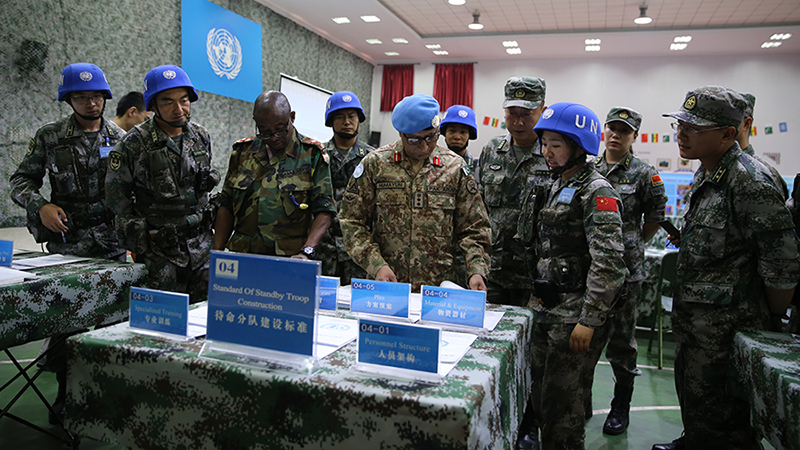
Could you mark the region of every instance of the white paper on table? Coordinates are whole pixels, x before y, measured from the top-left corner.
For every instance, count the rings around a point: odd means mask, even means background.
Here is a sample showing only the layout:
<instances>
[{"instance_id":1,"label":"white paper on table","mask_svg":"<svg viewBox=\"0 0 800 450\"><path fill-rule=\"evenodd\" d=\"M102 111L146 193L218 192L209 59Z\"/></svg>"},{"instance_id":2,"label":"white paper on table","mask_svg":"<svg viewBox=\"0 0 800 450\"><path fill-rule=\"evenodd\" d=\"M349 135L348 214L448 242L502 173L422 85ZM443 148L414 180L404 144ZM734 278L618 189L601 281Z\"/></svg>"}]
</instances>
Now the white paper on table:
<instances>
[{"instance_id":1,"label":"white paper on table","mask_svg":"<svg viewBox=\"0 0 800 450\"><path fill-rule=\"evenodd\" d=\"M316 349L316 356L318 359L322 359L338 350L341 347L332 346L319 343L315 343L314 345Z\"/></svg>"},{"instance_id":2,"label":"white paper on table","mask_svg":"<svg viewBox=\"0 0 800 450\"><path fill-rule=\"evenodd\" d=\"M8 285L21 283L28 279L36 278L36 276L23 271L17 270L11 268L5 267L0 267L0 285Z\"/></svg>"},{"instance_id":3,"label":"white paper on table","mask_svg":"<svg viewBox=\"0 0 800 450\"><path fill-rule=\"evenodd\" d=\"M337 302L338 306L344 307L349 309L351 301L352 296L352 292L351 285L346 285L344 286L340 286L337 292Z\"/></svg>"},{"instance_id":4,"label":"white paper on table","mask_svg":"<svg viewBox=\"0 0 800 450\"><path fill-rule=\"evenodd\" d=\"M484 316L484 321L483 328L484 328L490 331L494 330L504 315L504 311L492 311L486 310Z\"/></svg>"},{"instance_id":5,"label":"white paper on table","mask_svg":"<svg viewBox=\"0 0 800 450\"><path fill-rule=\"evenodd\" d=\"M187 336L195 338L201 336L205 336L207 333L207 329L205 325L198 325L189 323L187 327Z\"/></svg>"},{"instance_id":6,"label":"white paper on table","mask_svg":"<svg viewBox=\"0 0 800 450\"><path fill-rule=\"evenodd\" d=\"M57 254L51 254L43 256L18 260L15 260L11 263L13 268L21 270L25 270L63 264L78 262L91 259L91 258Z\"/></svg>"},{"instance_id":7,"label":"white paper on table","mask_svg":"<svg viewBox=\"0 0 800 450\"><path fill-rule=\"evenodd\" d=\"M329 316L319 315L318 318L316 343L334 347L337 349L356 339L358 334L358 321L354 319L349 319L333 317Z\"/></svg>"},{"instance_id":8,"label":"white paper on table","mask_svg":"<svg viewBox=\"0 0 800 450\"><path fill-rule=\"evenodd\" d=\"M19 255L34 252L34 250L30 250L18 248L13 248L12 255Z\"/></svg>"},{"instance_id":9,"label":"white paper on table","mask_svg":"<svg viewBox=\"0 0 800 450\"><path fill-rule=\"evenodd\" d=\"M188 312L188 321L189 325L196 325L201 326L205 328L207 324L207 320L208 304L206 303L201 306L192 309L190 308Z\"/></svg>"},{"instance_id":10,"label":"white paper on table","mask_svg":"<svg viewBox=\"0 0 800 450\"><path fill-rule=\"evenodd\" d=\"M442 331L442 337L440 343L440 350L439 363L437 369L437 374L441 377L446 377L449 372L454 368L469 349L478 336L471 334Z\"/></svg>"}]
</instances>

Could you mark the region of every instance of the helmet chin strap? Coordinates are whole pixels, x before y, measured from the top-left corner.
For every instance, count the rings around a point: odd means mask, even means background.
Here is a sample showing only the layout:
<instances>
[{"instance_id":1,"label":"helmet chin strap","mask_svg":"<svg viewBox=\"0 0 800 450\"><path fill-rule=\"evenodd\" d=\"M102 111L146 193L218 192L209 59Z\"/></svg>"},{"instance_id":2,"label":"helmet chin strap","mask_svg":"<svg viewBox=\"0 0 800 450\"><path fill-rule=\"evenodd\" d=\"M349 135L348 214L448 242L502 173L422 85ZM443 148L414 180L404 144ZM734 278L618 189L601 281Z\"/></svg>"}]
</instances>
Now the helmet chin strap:
<instances>
[{"instance_id":1,"label":"helmet chin strap","mask_svg":"<svg viewBox=\"0 0 800 450\"><path fill-rule=\"evenodd\" d=\"M573 150L568 161L562 166L556 167L550 169L551 179L555 181L565 172L573 167L577 166L577 159L575 155L575 150Z\"/></svg>"},{"instance_id":2,"label":"helmet chin strap","mask_svg":"<svg viewBox=\"0 0 800 450\"><path fill-rule=\"evenodd\" d=\"M466 144L462 146L458 146L447 144L448 149L458 154L460 154L467 149L468 144Z\"/></svg>"},{"instance_id":3,"label":"helmet chin strap","mask_svg":"<svg viewBox=\"0 0 800 450\"><path fill-rule=\"evenodd\" d=\"M357 137L360 126L360 123L356 128L354 133L350 133L338 132L336 131L334 132L336 136L344 140L349 140L354 138Z\"/></svg>"},{"instance_id":4,"label":"helmet chin strap","mask_svg":"<svg viewBox=\"0 0 800 450\"><path fill-rule=\"evenodd\" d=\"M69 100L69 104L73 110L73 112L77 115L82 119L86 121L94 121L102 118L105 110L106 104L104 100L103 106L98 116L89 116L78 113L74 106L72 104Z\"/></svg>"},{"instance_id":5,"label":"helmet chin strap","mask_svg":"<svg viewBox=\"0 0 800 450\"><path fill-rule=\"evenodd\" d=\"M349 140L354 138L359 134L355 133L354 133L335 132L336 136L340 138L345 140Z\"/></svg>"},{"instance_id":6,"label":"helmet chin strap","mask_svg":"<svg viewBox=\"0 0 800 450\"><path fill-rule=\"evenodd\" d=\"M174 128L184 128L188 123L191 117L190 114L184 120L169 122L171 121L167 121L161 116L159 108L156 105L154 112L155 117L170 126Z\"/></svg>"}]
</instances>

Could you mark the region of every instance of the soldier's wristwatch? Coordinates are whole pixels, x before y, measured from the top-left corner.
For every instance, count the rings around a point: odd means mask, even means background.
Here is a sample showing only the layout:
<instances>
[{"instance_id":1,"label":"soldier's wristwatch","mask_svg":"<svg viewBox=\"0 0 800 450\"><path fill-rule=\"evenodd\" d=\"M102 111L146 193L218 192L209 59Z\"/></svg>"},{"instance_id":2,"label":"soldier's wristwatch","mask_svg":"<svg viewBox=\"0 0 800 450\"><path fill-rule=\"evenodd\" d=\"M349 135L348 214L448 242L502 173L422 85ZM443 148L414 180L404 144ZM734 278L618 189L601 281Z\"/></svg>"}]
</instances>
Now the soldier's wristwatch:
<instances>
[{"instance_id":1,"label":"soldier's wristwatch","mask_svg":"<svg viewBox=\"0 0 800 450\"><path fill-rule=\"evenodd\" d=\"M301 247L300 252L310 259L315 259L316 257L316 252L314 248L315 247L307 246L308 245Z\"/></svg>"}]
</instances>

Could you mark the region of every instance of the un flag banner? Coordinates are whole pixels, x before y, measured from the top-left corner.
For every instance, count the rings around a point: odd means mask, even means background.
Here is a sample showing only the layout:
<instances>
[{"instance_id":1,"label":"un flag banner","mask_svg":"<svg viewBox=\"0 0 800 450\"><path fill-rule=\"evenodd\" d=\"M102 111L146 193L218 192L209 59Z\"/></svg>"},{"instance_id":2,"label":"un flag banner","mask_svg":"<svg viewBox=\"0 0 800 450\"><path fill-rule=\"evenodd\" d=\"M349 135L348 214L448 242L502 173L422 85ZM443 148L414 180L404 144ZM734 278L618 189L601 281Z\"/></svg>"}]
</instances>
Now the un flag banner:
<instances>
[{"instance_id":1,"label":"un flag banner","mask_svg":"<svg viewBox=\"0 0 800 450\"><path fill-rule=\"evenodd\" d=\"M196 89L251 102L262 92L262 29L261 25L229 11L206 0L182 0L182 67L187 73Z\"/></svg>"}]
</instances>

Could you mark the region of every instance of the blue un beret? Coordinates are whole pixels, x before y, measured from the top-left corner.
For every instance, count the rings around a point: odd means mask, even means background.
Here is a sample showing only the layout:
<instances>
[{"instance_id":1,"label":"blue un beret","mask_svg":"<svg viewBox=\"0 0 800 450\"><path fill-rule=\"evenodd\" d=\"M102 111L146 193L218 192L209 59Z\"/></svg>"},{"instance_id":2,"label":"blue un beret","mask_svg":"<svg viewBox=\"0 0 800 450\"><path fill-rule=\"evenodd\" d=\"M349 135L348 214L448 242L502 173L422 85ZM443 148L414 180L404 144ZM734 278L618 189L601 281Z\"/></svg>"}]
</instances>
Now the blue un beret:
<instances>
[{"instance_id":1,"label":"blue un beret","mask_svg":"<svg viewBox=\"0 0 800 450\"><path fill-rule=\"evenodd\" d=\"M406 134L416 133L429 128L437 128L440 122L439 113L439 104L433 97L422 94L417 94L403 98L394 108L391 119L394 127L398 132Z\"/></svg>"}]
</instances>

